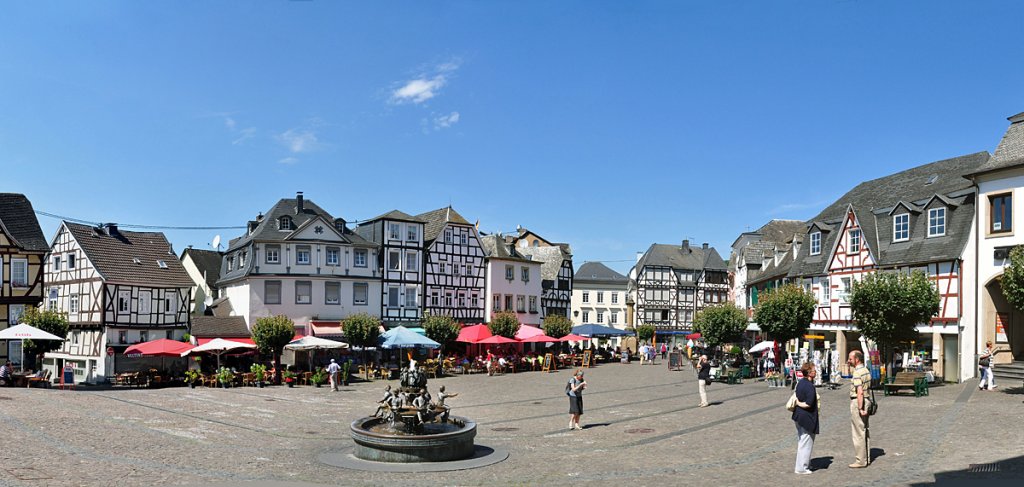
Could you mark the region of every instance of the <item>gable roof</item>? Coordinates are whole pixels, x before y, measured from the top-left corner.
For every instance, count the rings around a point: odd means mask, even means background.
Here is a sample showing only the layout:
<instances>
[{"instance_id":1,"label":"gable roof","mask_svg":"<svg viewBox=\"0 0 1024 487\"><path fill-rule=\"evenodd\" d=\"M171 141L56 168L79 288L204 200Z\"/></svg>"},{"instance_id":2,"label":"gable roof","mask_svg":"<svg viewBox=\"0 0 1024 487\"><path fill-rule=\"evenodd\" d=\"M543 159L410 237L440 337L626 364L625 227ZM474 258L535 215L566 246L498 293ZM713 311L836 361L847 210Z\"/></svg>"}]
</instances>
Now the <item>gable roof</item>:
<instances>
[{"instance_id":1,"label":"gable roof","mask_svg":"<svg viewBox=\"0 0 1024 487\"><path fill-rule=\"evenodd\" d=\"M600 262L586 262L574 272L573 282L606 283L619 283L624 284L628 282L628 278L608 267L604 264Z\"/></svg>"},{"instance_id":2,"label":"gable roof","mask_svg":"<svg viewBox=\"0 0 1024 487\"><path fill-rule=\"evenodd\" d=\"M979 165L976 169L969 173L971 175L980 174L1024 165L1024 111L1008 118L1011 123L1000 142L991 158L983 164Z\"/></svg>"},{"instance_id":3,"label":"gable roof","mask_svg":"<svg viewBox=\"0 0 1024 487\"><path fill-rule=\"evenodd\" d=\"M219 277L221 262L223 253L215 251L190 248L185 249L180 259L184 263L185 256L189 256L199 272L205 276L205 282L211 289L216 288L216 283Z\"/></svg>"},{"instance_id":4,"label":"gable roof","mask_svg":"<svg viewBox=\"0 0 1024 487\"><path fill-rule=\"evenodd\" d=\"M534 261L518 253L513 245L509 245L499 233L495 235L487 235L481 236L479 240L481 248L483 249L487 258L515 261L529 262L533 263Z\"/></svg>"},{"instance_id":5,"label":"gable roof","mask_svg":"<svg viewBox=\"0 0 1024 487\"><path fill-rule=\"evenodd\" d=\"M986 162L990 156L987 152L978 152L918 166L883 177L860 183L809 221L823 229L840 230L848 211L852 210L858 219L864 238L879 266L889 265L882 247L891 231L891 217L884 215L902 201L919 207L938 195L948 201L965 201L964 206L956 210L962 217L949 218L947 236L956 238L932 239L926 244L931 248L923 256L929 260L950 259L959 257L967 238L973 218L973 197L964 198L973 192L973 182L963 177ZM790 276L824 275L827 267L831 249L835 248L836 239L844 232L829 231L822 234L821 254L809 256L809 245L802 245L790 272ZM911 231L911 239L923 238L924 232Z\"/></svg>"},{"instance_id":6,"label":"gable roof","mask_svg":"<svg viewBox=\"0 0 1024 487\"><path fill-rule=\"evenodd\" d=\"M106 281L156 287L190 287L194 284L162 232L135 232L118 230L109 236L103 229L64 221L63 224L72 235L94 267ZM167 268L161 268L157 261L163 261Z\"/></svg>"},{"instance_id":7,"label":"gable roof","mask_svg":"<svg viewBox=\"0 0 1024 487\"><path fill-rule=\"evenodd\" d=\"M646 266L667 266L675 269L712 270L728 270L727 263L723 260L714 247L707 248L690 246L684 248L680 246L661 244L652 244L651 246L636 265L636 268L641 269Z\"/></svg>"},{"instance_id":8,"label":"gable roof","mask_svg":"<svg viewBox=\"0 0 1024 487\"><path fill-rule=\"evenodd\" d=\"M49 246L43 234L30 201L23 194L13 193L0 193L0 229L13 240L14 244L27 251L34 251L45 252L49 250Z\"/></svg>"},{"instance_id":9,"label":"gable roof","mask_svg":"<svg viewBox=\"0 0 1024 487\"><path fill-rule=\"evenodd\" d=\"M365 220L359 224L359 226L380 220L392 220L419 223L425 223L424 221L416 217L410 215L399 210L396 209L369 219Z\"/></svg>"},{"instance_id":10,"label":"gable roof","mask_svg":"<svg viewBox=\"0 0 1024 487\"><path fill-rule=\"evenodd\" d=\"M571 262L572 256L562 246L554 246L550 247L517 247L516 251L534 261L542 262L541 271L542 280L557 280L559 273L564 262Z\"/></svg>"},{"instance_id":11,"label":"gable roof","mask_svg":"<svg viewBox=\"0 0 1024 487\"><path fill-rule=\"evenodd\" d=\"M252 233L231 240L227 252L230 252L246 245L255 240L263 241L267 240L280 241L299 230L311 220L319 217L329 222L335 221L334 217L309 199L303 199L303 210L298 212L298 200L294 198L286 198L278 201L258 223ZM343 238L350 243L364 245L374 245L346 227L343 233ZM294 230L288 231L278 231L278 220L286 215L292 219Z\"/></svg>"},{"instance_id":12,"label":"gable roof","mask_svg":"<svg viewBox=\"0 0 1024 487\"><path fill-rule=\"evenodd\" d=\"M239 338L252 336L246 324L244 317L238 316L221 317L205 316L193 316L191 319L191 327L190 334L198 338Z\"/></svg>"},{"instance_id":13,"label":"gable roof","mask_svg":"<svg viewBox=\"0 0 1024 487\"><path fill-rule=\"evenodd\" d=\"M434 241L440 234L448 223L452 223L470 226L472 225L450 206L427 212L415 216L416 219L425 222L424 233L424 239L425 243Z\"/></svg>"}]
</instances>

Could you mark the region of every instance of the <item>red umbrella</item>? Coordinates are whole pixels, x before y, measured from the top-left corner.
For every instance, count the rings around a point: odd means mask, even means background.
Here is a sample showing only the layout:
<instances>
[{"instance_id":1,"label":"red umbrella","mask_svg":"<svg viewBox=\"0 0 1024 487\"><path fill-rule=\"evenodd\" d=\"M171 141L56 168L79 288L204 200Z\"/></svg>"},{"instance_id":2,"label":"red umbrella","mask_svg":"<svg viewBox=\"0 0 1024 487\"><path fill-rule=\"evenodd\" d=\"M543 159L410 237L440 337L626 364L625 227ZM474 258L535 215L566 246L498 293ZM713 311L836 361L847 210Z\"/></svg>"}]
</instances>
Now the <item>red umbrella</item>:
<instances>
[{"instance_id":1,"label":"red umbrella","mask_svg":"<svg viewBox=\"0 0 1024 487\"><path fill-rule=\"evenodd\" d=\"M491 337L492 335L488 327L483 324L481 324L463 327L456 339L457 342L477 343L481 340Z\"/></svg>"},{"instance_id":2,"label":"red umbrella","mask_svg":"<svg viewBox=\"0 0 1024 487\"><path fill-rule=\"evenodd\" d=\"M513 339L507 338L499 335L496 335L483 339L475 343L482 344L504 344L517 343L520 341Z\"/></svg>"},{"instance_id":3,"label":"red umbrella","mask_svg":"<svg viewBox=\"0 0 1024 487\"><path fill-rule=\"evenodd\" d=\"M560 341L564 342L571 341L586 341L591 340L588 338L573 334L569 334L561 338Z\"/></svg>"},{"instance_id":4,"label":"red umbrella","mask_svg":"<svg viewBox=\"0 0 1024 487\"><path fill-rule=\"evenodd\" d=\"M542 334L537 334L524 339L519 340L523 343L543 343L558 342L561 340Z\"/></svg>"},{"instance_id":5,"label":"red umbrella","mask_svg":"<svg viewBox=\"0 0 1024 487\"><path fill-rule=\"evenodd\" d=\"M183 352L195 348L191 344L164 338L129 346L123 354L128 355L157 356L166 357L180 357Z\"/></svg>"}]
</instances>

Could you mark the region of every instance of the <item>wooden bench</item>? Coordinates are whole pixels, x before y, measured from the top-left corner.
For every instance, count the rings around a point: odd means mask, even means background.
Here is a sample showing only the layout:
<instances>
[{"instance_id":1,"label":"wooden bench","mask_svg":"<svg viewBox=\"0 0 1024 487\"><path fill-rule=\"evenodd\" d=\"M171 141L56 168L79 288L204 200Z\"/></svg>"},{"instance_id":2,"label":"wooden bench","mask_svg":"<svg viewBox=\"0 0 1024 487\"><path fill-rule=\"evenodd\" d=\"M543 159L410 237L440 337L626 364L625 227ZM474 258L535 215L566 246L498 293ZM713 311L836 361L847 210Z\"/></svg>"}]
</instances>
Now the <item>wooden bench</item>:
<instances>
[{"instance_id":1,"label":"wooden bench","mask_svg":"<svg viewBox=\"0 0 1024 487\"><path fill-rule=\"evenodd\" d=\"M921 372L910 372L904 371L897 373L895 377L883 384L884 395L888 396L897 394L902 389L911 389L916 397L929 396L928 386L925 373Z\"/></svg>"}]
</instances>

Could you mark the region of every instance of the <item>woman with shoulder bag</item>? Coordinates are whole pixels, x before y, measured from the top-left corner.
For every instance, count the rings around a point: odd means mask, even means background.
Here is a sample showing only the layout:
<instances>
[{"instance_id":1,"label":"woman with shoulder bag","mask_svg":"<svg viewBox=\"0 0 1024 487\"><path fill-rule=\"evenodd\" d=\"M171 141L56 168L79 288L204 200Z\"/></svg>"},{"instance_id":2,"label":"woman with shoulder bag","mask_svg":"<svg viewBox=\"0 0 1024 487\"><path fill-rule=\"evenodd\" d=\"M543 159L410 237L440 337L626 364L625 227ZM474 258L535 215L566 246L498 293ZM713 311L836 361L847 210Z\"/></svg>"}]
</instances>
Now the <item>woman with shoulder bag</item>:
<instances>
[{"instance_id":1,"label":"woman with shoulder bag","mask_svg":"<svg viewBox=\"0 0 1024 487\"><path fill-rule=\"evenodd\" d=\"M992 341L986 341L986 346L979 358L979 364L981 380L979 384L979 390L992 390L996 388L992 372L991 361L993 354Z\"/></svg>"},{"instance_id":2,"label":"woman with shoulder bag","mask_svg":"<svg viewBox=\"0 0 1024 487\"><path fill-rule=\"evenodd\" d=\"M813 384L816 374L815 364L806 361L801 368L803 378L798 382L795 393L796 399L792 417L797 430L798 446L795 468L795 473L804 475L813 473L809 467L815 436L819 433L819 417L817 393Z\"/></svg>"}]
</instances>

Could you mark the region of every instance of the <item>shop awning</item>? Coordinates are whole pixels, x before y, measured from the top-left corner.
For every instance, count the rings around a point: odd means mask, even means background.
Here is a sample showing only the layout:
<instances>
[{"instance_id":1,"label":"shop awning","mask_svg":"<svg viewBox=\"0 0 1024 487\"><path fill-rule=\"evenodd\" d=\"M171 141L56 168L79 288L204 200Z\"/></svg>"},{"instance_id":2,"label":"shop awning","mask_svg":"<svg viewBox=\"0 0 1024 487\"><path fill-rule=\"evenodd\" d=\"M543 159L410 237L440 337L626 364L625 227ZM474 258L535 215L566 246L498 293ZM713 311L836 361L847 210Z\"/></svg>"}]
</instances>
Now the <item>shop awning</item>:
<instances>
[{"instance_id":1,"label":"shop awning","mask_svg":"<svg viewBox=\"0 0 1024 487\"><path fill-rule=\"evenodd\" d=\"M313 336L339 336L343 335L343 328L341 322L337 322L333 321L329 322L318 322L314 321L310 323Z\"/></svg>"}]
</instances>

